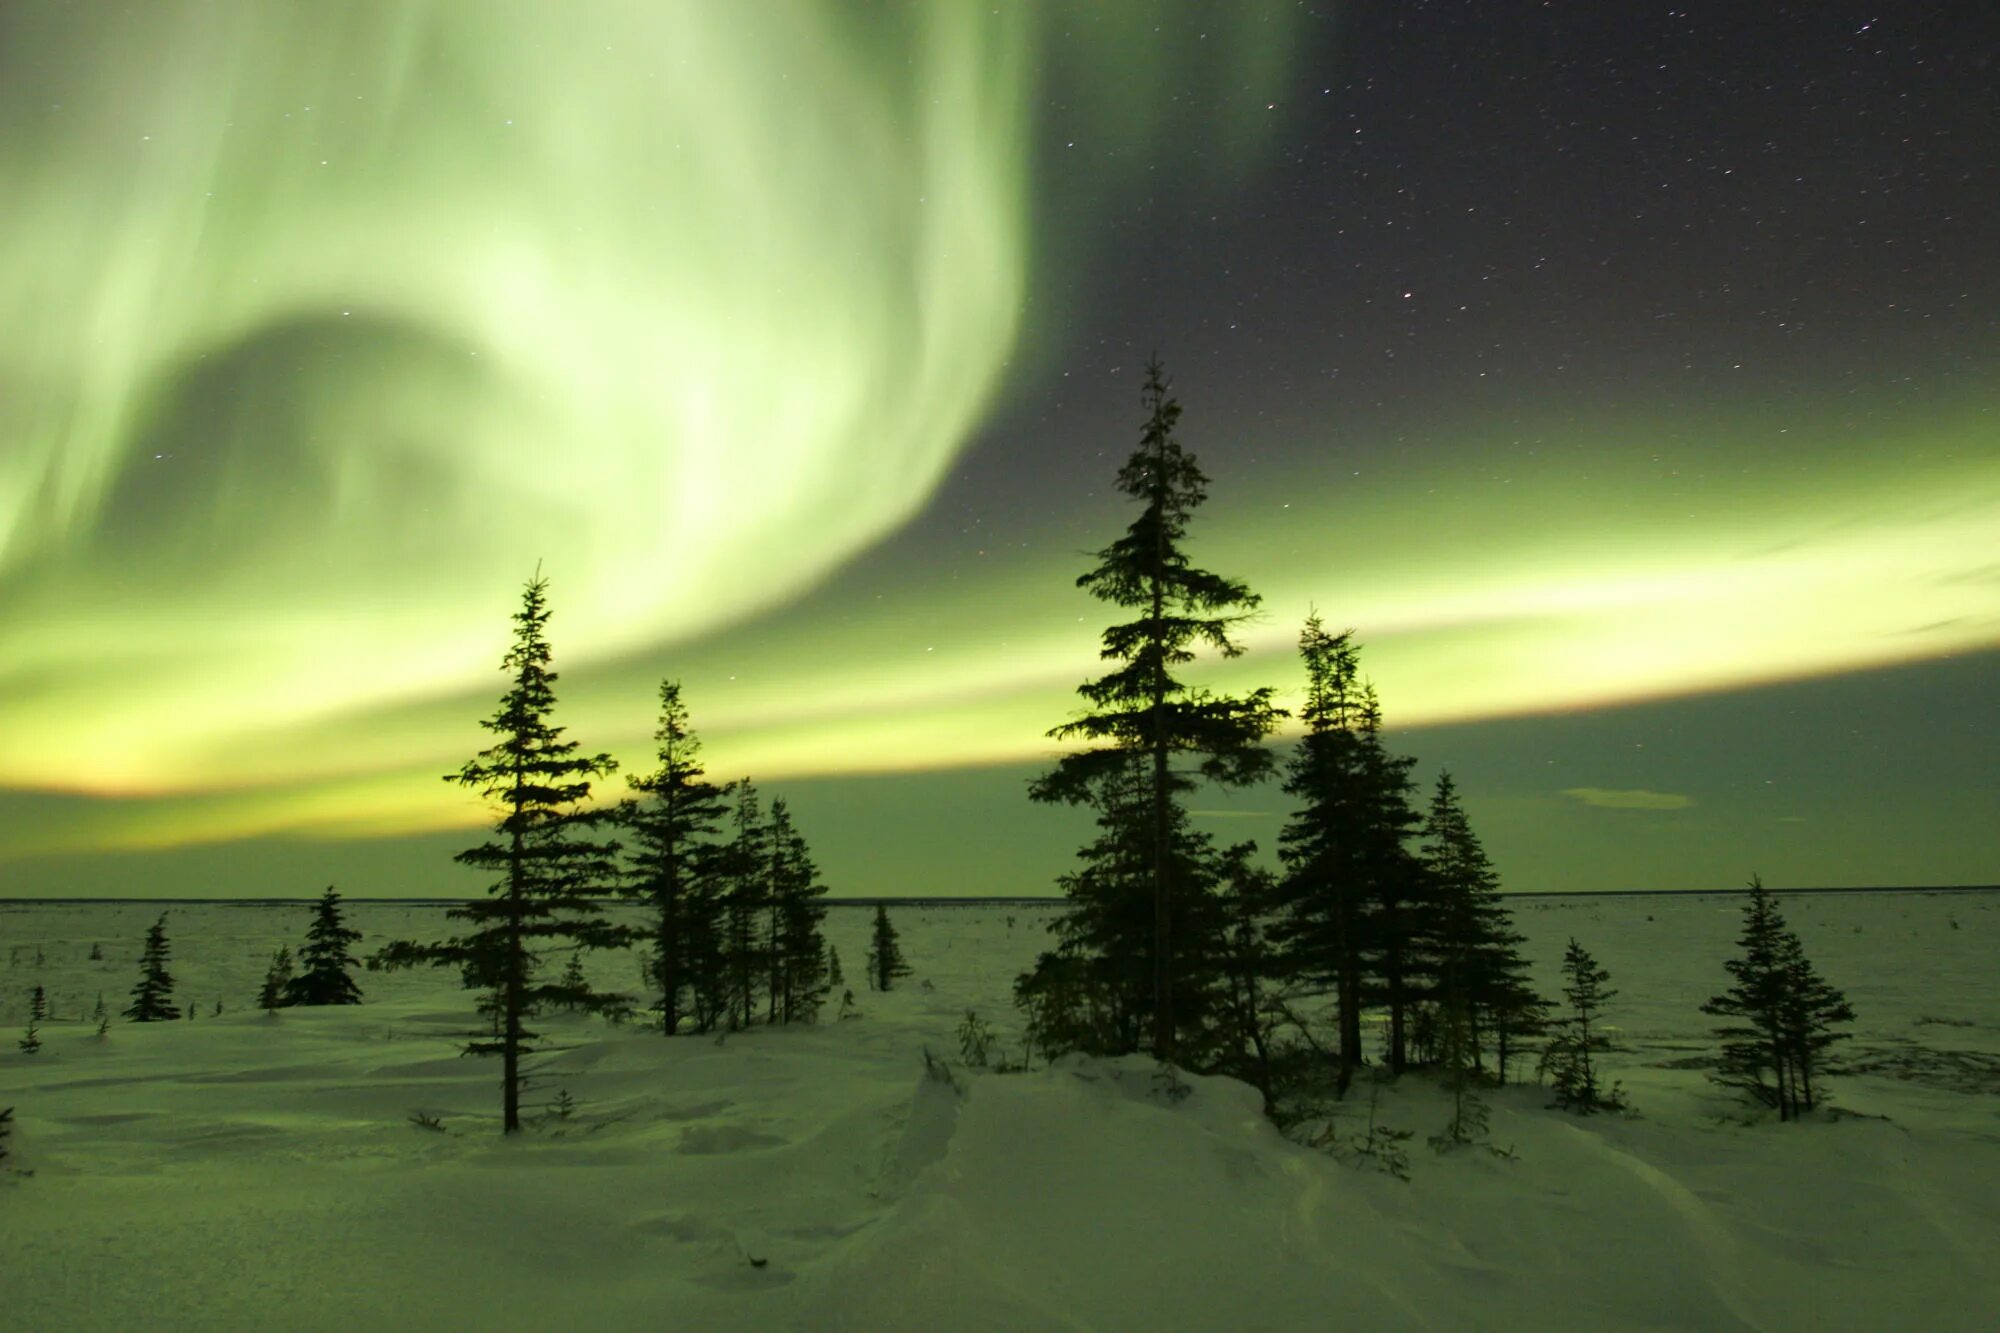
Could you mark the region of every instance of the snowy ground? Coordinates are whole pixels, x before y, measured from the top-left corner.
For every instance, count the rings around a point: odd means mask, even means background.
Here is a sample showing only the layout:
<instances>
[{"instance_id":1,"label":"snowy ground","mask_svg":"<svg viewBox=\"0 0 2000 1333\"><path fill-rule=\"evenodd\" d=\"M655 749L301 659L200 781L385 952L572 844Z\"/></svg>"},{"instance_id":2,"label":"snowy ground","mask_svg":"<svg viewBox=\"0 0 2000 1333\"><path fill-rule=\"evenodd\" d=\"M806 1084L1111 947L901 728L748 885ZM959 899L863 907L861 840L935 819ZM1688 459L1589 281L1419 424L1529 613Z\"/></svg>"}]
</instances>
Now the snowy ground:
<instances>
[{"instance_id":1,"label":"snowy ground","mask_svg":"<svg viewBox=\"0 0 2000 1333\"><path fill-rule=\"evenodd\" d=\"M567 1089L578 1109L509 1141L497 1134L496 1067L455 1054L471 1005L448 973L363 974L364 1007L262 1016L250 1004L271 950L303 937L307 906L172 905L167 919L180 1000L201 1005L195 1022L115 1026L101 1042L85 1017L100 990L113 1012L124 1005L153 906L0 904L0 1103L17 1107L12 1159L0 1173L0 1327L11 1329L1324 1329L1361 1319L1383 1329L1991 1329L2000 1316L2000 894L1784 897L1787 918L1861 1016L1832 1089L1843 1114L1795 1126L1756 1123L1703 1078L1707 1022L1696 1006L1724 984L1738 904L1724 897L1522 900L1515 910L1550 991L1563 941L1574 934L1611 972L1622 1053L1605 1058L1637 1113L1578 1120L1549 1110L1533 1086L1494 1094L1493 1135L1515 1158L1426 1148L1446 1114L1437 1092L1416 1078L1382 1094L1382 1120L1414 1130L1407 1183L1285 1141L1240 1084L1200 1079L1179 1103L1158 1095L1149 1062L1072 1062L1022 1075L961 1071L957 1088L924 1076L922 1050L958 1058L953 1026L972 1006L1018 1051L1008 986L1045 941L1040 907L935 907L895 913L916 976L891 996L856 990L861 1016L819 1026L677 1041L577 1018L543 1024L560 1041L533 1101ZM443 933L438 908L353 904L365 951L392 937ZM47 985L57 1014L33 1058L13 1047L35 982ZM856 983L869 914L837 907L827 929ZM635 986L633 958L594 959L595 980ZM411 1124L416 1110L440 1116L443 1133Z\"/></svg>"}]
</instances>

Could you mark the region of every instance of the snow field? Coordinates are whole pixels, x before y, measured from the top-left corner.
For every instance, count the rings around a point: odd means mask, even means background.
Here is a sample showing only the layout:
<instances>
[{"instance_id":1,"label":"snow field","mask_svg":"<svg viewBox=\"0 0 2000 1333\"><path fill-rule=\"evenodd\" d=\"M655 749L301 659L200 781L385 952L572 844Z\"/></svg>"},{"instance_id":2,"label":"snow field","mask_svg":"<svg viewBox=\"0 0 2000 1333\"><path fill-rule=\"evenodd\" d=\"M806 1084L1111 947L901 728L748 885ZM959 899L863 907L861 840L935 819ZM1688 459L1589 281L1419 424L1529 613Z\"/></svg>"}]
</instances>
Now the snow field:
<instances>
[{"instance_id":1,"label":"snow field","mask_svg":"<svg viewBox=\"0 0 2000 1333\"><path fill-rule=\"evenodd\" d=\"M1231 1081L1189 1077L1182 1101L1162 1093L1149 1060L1067 1061L1023 1075L957 1070L953 1085L925 1075L922 1051L958 1062L953 1027L971 1005L1020 1053L1010 980L1044 944L1045 908L935 907L892 911L915 973L907 989L876 996L858 984L869 913L837 907L827 921L862 1014L845 1022L674 1041L580 1017L552 1016L531 1107L567 1088L578 1109L508 1141L498 1135L498 1063L455 1053L475 1016L451 973L362 974L363 1007L259 1014L249 1004L271 950L303 932L307 907L172 906L176 998L225 999L221 1018L114 1028L102 1043L81 1015L99 988L120 1009L153 906L9 905L0 914L0 959L44 957L0 969L10 1026L36 979L62 997L39 1056L0 1047L0 1105L17 1105L12 1174L0 1172L0 1325L24 1329L1314 1329L1364 1321L1381 1329L1988 1329L2000 1307L2000 995L2000 894L1783 899L1816 964L1853 999L1862 1021L1837 1057L1870 1070L1833 1079L1838 1114L1794 1126L1756 1123L1699 1070L1708 1021L1692 1008L1718 988L1738 920L1734 898L1520 901L1515 911L1549 990L1563 941L1573 933L1612 971L1611 1021L1629 1049L1604 1057L1638 1114L1569 1118L1532 1085L1491 1093L1493 1138L1516 1156L1426 1148L1447 1114L1443 1096L1420 1077L1381 1091L1381 1120L1412 1131L1408 1183L1288 1141L1260 1117L1255 1092ZM443 933L437 908L351 903L365 952L397 934ZM633 985L631 957L597 957L593 978ZM1365 1085L1339 1111L1343 1134L1367 1115ZM410 1124L415 1109L440 1116L443 1133Z\"/></svg>"}]
</instances>

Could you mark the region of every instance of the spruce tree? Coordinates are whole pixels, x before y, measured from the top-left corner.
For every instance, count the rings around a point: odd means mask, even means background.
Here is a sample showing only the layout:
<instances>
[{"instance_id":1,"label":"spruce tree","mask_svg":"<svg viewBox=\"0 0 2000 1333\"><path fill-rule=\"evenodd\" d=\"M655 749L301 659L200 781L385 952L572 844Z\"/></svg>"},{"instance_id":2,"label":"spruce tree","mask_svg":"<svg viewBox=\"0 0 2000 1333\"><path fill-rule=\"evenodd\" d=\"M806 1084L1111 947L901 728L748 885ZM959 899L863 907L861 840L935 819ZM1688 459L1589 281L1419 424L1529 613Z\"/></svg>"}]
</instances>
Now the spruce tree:
<instances>
[{"instance_id":1,"label":"spruce tree","mask_svg":"<svg viewBox=\"0 0 2000 1333\"><path fill-rule=\"evenodd\" d=\"M1745 905L1739 957L1724 962L1736 984L1701 1007L1704 1013L1738 1019L1715 1030L1722 1043L1722 1059L1713 1078L1779 1110L1781 1121L1794 1119L1817 1104L1815 1081L1827 1045L1850 1034L1833 1032L1832 1024L1851 1021L1854 1013L1841 994L1818 977L1796 936L1785 925L1774 898L1754 875Z\"/></svg>"},{"instance_id":2,"label":"spruce tree","mask_svg":"<svg viewBox=\"0 0 2000 1333\"><path fill-rule=\"evenodd\" d=\"M1524 938L1513 930L1510 915L1500 896L1497 877L1459 803L1456 786L1448 772L1440 773L1424 827L1422 859L1431 886L1438 1014L1442 1022L1462 1022L1464 1031L1454 1036L1462 1042L1472 1070L1480 1070L1489 1040L1495 1049L1499 1080L1504 1082L1512 1038L1534 1030L1546 1005L1529 984L1527 960L1518 951Z\"/></svg>"},{"instance_id":3,"label":"spruce tree","mask_svg":"<svg viewBox=\"0 0 2000 1333\"><path fill-rule=\"evenodd\" d=\"M1223 982L1217 1072L1238 1076L1259 1090L1267 1115L1277 1107L1280 1073L1275 1033L1286 1012L1273 984L1273 962L1264 924L1276 879L1271 872L1250 862L1255 844L1246 842L1229 847L1221 856L1223 890L1217 904L1226 923L1222 936L1225 945L1218 961Z\"/></svg>"},{"instance_id":4,"label":"spruce tree","mask_svg":"<svg viewBox=\"0 0 2000 1333\"><path fill-rule=\"evenodd\" d=\"M766 896L768 828L761 815L761 804L755 786L747 778L735 784L736 801L732 816L733 835L717 858L724 922L720 952L729 1028L748 1027L753 1020L759 973L764 964L764 952L758 936L757 918Z\"/></svg>"},{"instance_id":5,"label":"spruce tree","mask_svg":"<svg viewBox=\"0 0 2000 1333\"><path fill-rule=\"evenodd\" d=\"M1015 1000L1027 1015L1030 1038L1052 1056L1074 1049L1102 1055L1122 1055L1145 1048L1153 1007L1153 954L1141 945L1150 940L1156 903L1153 854L1154 815L1146 756L1136 753L1126 765L1100 776L1095 805L1099 835L1076 852L1080 867L1058 878L1070 907L1049 926L1058 943L1016 981ZM1193 1065L1227 1045L1227 911L1216 893L1224 880L1222 862L1207 836L1190 829L1186 811L1176 802L1169 811L1170 880L1177 894L1174 1000L1180 1039L1177 1059Z\"/></svg>"},{"instance_id":6,"label":"spruce tree","mask_svg":"<svg viewBox=\"0 0 2000 1333\"><path fill-rule=\"evenodd\" d=\"M293 961L288 947L281 946L273 956L260 990L258 1000L259 1007L271 1013L292 1003L288 997L289 987L294 977Z\"/></svg>"},{"instance_id":7,"label":"spruce tree","mask_svg":"<svg viewBox=\"0 0 2000 1333\"><path fill-rule=\"evenodd\" d=\"M17 1043L20 1050L27 1054L37 1053L41 1048L38 1028L48 1015L45 989L38 983L30 992L30 1012L25 1034Z\"/></svg>"},{"instance_id":8,"label":"spruce tree","mask_svg":"<svg viewBox=\"0 0 2000 1333\"><path fill-rule=\"evenodd\" d=\"M829 944L827 948L826 963L826 979L829 990L843 989L845 985L844 975L837 949Z\"/></svg>"},{"instance_id":9,"label":"spruce tree","mask_svg":"<svg viewBox=\"0 0 2000 1333\"><path fill-rule=\"evenodd\" d=\"M778 1022L814 1021L829 985L825 970L825 943L820 929L826 912L822 900L826 894L804 838L798 831L783 798L773 800L768 835L770 860L767 886L772 905L772 993Z\"/></svg>"},{"instance_id":10,"label":"spruce tree","mask_svg":"<svg viewBox=\"0 0 2000 1333\"><path fill-rule=\"evenodd\" d=\"M910 974L910 970L900 950L898 934L890 921L885 904L877 904L867 961L867 972L871 989L885 992L891 990L895 981Z\"/></svg>"},{"instance_id":11,"label":"spruce tree","mask_svg":"<svg viewBox=\"0 0 2000 1333\"><path fill-rule=\"evenodd\" d=\"M361 991L349 973L358 961L348 953L349 946L360 939L360 932L345 925L336 890L330 884L316 904L314 918L299 957L302 970L286 983L285 997L287 1005L353 1005L361 1003Z\"/></svg>"},{"instance_id":12,"label":"spruce tree","mask_svg":"<svg viewBox=\"0 0 2000 1333\"><path fill-rule=\"evenodd\" d=\"M697 976L711 976L719 943L718 902L710 884L715 854L715 829L726 813L724 790L704 780L698 741L677 681L661 682L659 723L654 734L659 766L650 774L628 778L630 786L641 798L623 809L620 820L630 839L632 868L624 892L647 903L652 915L649 932L650 973L661 992L661 1032L675 1035L691 1001L696 1011L696 1025L704 1031L712 1022L711 997L703 993Z\"/></svg>"},{"instance_id":13,"label":"spruce tree","mask_svg":"<svg viewBox=\"0 0 2000 1333\"><path fill-rule=\"evenodd\" d=\"M1145 1010L1154 1055L1165 1062L1176 1058L1175 953L1217 952L1214 940L1178 937L1176 925L1198 926L1193 900L1204 886L1176 882L1174 836L1181 799L1200 779L1237 787L1255 782L1269 771L1271 756L1260 744L1278 717L1266 688L1235 698L1192 689L1173 675L1204 646L1230 658L1242 652L1231 632L1254 612L1259 600L1245 585L1191 565L1183 549L1192 512L1206 499L1206 478L1173 436L1181 413L1157 357L1148 362L1141 400L1147 416L1139 445L1118 473L1116 486L1143 507L1123 536L1097 553L1097 566L1077 579L1078 587L1138 616L1104 630L1100 657L1118 666L1078 688L1091 710L1049 732L1054 739L1085 742L1090 748L1067 754L1029 789L1035 801L1096 805L1120 798L1133 760L1138 760L1146 834L1145 882L1152 902L1146 929L1116 941L1117 952L1143 959L1151 980L1148 995L1118 1001ZM1175 764L1182 755L1196 758L1191 772Z\"/></svg>"},{"instance_id":14,"label":"spruce tree","mask_svg":"<svg viewBox=\"0 0 2000 1333\"><path fill-rule=\"evenodd\" d=\"M1423 889L1420 868L1405 844L1420 821L1411 803L1410 760L1388 754L1380 736L1380 712L1372 690L1359 679L1358 650L1350 631L1330 635L1316 613L1303 626L1298 647L1308 680L1301 716L1306 728L1288 764L1284 790L1302 802L1279 835L1279 855L1286 872L1274 888L1272 934L1276 971L1292 980L1329 989L1335 997L1338 1034L1336 1084L1343 1092L1362 1061L1361 1016L1364 1007L1380 1003L1390 1014L1389 1066L1399 1073L1406 1058L1407 1026L1423 989Z\"/></svg>"},{"instance_id":15,"label":"spruce tree","mask_svg":"<svg viewBox=\"0 0 2000 1333\"><path fill-rule=\"evenodd\" d=\"M170 1002L175 982L166 968L169 958L169 948L164 925L166 918L164 912L149 929L141 957L141 977L131 992L132 1001L122 1015L135 1022L170 1021L180 1019L180 1010Z\"/></svg>"},{"instance_id":16,"label":"spruce tree","mask_svg":"<svg viewBox=\"0 0 2000 1333\"><path fill-rule=\"evenodd\" d=\"M1833 1031L1833 1024L1852 1022L1856 1015L1842 993L1821 979L1805 955L1797 935L1787 930L1780 960L1786 984L1786 999L1780 1015L1795 1074L1793 1085L1801 1111L1812 1111L1821 1099L1818 1077L1824 1070L1824 1052L1834 1041L1850 1038L1852 1033Z\"/></svg>"},{"instance_id":17,"label":"spruce tree","mask_svg":"<svg viewBox=\"0 0 2000 1333\"><path fill-rule=\"evenodd\" d=\"M525 588L511 646L501 662L512 682L494 715L480 723L497 741L444 780L476 790L496 806L495 837L456 854L456 862L492 875L487 897L447 911L447 917L470 923L470 933L439 942L394 941L376 956L375 964L392 968L418 965L457 966L465 988L484 991L477 1009L491 1021L491 1034L475 1033L465 1049L469 1054L501 1056L503 1133L520 1131L521 1060L538 1036L524 1021L554 1002L566 1002L593 1012L612 1011L628 1003L624 998L535 979L545 944L610 949L631 943L631 932L601 920L601 908L591 899L616 883L615 843L590 836L604 817L588 807L592 779L607 776L617 767L609 754L587 756L550 721L559 674L549 668L547 582L538 575Z\"/></svg>"},{"instance_id":18,"label":"spruce tree","mask_svg":"<svg viewBox=\"0 0 2000 1333\"><path fill-rule=\"evenodd\" d=\"M1542 1059L1557 1097L1556 1106L1584 1114L1623 1107L1623 1098L1615 1084L1607 1093L1600 1085L1592 1054L1611 1047L1595 1026L1605 1005L1618 994L1605 986L1610 976L1573 937L1568 941L1562 965L1565 982L1563 993L1571 1011L1556 1023Z\"/></svg>"}]
</instances>

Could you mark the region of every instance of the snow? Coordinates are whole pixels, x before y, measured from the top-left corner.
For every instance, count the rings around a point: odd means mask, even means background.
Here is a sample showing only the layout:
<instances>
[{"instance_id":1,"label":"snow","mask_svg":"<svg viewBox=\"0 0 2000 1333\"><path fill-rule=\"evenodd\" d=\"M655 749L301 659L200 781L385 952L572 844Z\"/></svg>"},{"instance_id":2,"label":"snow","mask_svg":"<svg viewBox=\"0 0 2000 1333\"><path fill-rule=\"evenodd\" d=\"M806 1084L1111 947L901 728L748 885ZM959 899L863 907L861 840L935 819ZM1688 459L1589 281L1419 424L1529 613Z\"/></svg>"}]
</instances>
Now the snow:
<instances>
[{"instance_id":1,"label":"snow","mask_svg":"<svg viewBox=\"0 0 2000 1333\"><path fill-rule=\"evenodd\" d=\"M0 1172L0 1326L23 1329L341 1328L1270 1329L1987 1329L2000 1306L2000 894L1780 896L1821 973L1846 991L1861 1016L1831 1086L1839 1111L1783 1127L1752 1114L1703 1077L1709 1021L1696 1007L1724 984L1739 900L1718 896L1520 900L1515 913L1549 991L1564 940L1575 934L1613 975L1609 1019L1625 1049L1603 1059L1636 1113L1578 1118L1549 1110L1533 1085L1493 1092L1493 1140L1514 1156L1424 1146L1447 1116L1442 1094L1419 1077L1380 1091L1381 1120L1410 1131L1408 1182L1285 1139L1242 1084L1191 1076L1175 1100L1147 1060L1068 1060L1021 1075L955 1068L950 1083L926 1074L923 1052L959 1063L953 1028L971 1006L1020 1054L1010 982L1044 944L1045 907L893 908L915 976L887 996L859 988L869 911L837 906L828 920L862 1016L813 1026L678 1040L569 1015L542 1022L556 1044L531 1105L568 1089L578 1109L508 1141L497 1133L497 1062L458 1056L456 1034L472 1027L471 998L448 972L362 974L363 1007L259 1014L250 1003L272 950L303 937L309 906L169 905L177 1001L201 1004L194 1022L114 1026L102 1042L85 1016L100 989L113 1013L124 1006L153 904L0 904L0 1106L17 1106L12 1158ZM446 929L436 905L349 904L363 948ZM56 1014L32 1058L13 1049L34 983L47 985ZM635 959L592 958L593 980L636 985ZM1365 1084L1341 1110L1344 1135L1368 1114ZM410 1123L416 1110L440 1116L443 1133Z\"/></svg>"}]
</instances>

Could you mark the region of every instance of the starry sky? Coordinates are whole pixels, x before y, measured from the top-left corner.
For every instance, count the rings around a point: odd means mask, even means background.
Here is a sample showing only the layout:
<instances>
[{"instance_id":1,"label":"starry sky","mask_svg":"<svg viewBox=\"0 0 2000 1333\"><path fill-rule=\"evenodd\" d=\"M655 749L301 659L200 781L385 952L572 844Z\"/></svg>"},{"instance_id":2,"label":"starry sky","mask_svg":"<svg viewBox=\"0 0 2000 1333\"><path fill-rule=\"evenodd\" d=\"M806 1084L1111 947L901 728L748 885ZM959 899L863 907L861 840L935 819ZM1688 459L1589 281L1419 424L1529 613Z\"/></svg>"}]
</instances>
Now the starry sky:
<instances>
[{"instance_id":1,"label":"starry sky","mask_svg":"<svg viewBox=\"0 0 2000 1333\"><path fill-rule=\"evenodd\" d=\"M154 3L0 8L0 686L0 895L30 896L459 896L480 887L448 859L486 812L440 778L483 744L519 586L539 567L550 579L562 722L583 745L645 765L659 678L679 677L716 778L747 775L788 800L836 895L1052 894L1087 821L1025 800L1110 616L1073 582L1132 516L1110 479L1139 436L1139 367L1161 354L1185 411L1180 437L1212 479L1190 554L1263 594L1244 657L1193 671L1216 688L1299 687L1293 643L1308 609L1358 633L1395 748L1451 772L1510 890L1956 883L2000 882L2000 245L2000 27L1983 4L984 4ZM1216 836L1273 844L1287 802L1272 788L1197 798Z\"/></svg>"}]
</instances>

